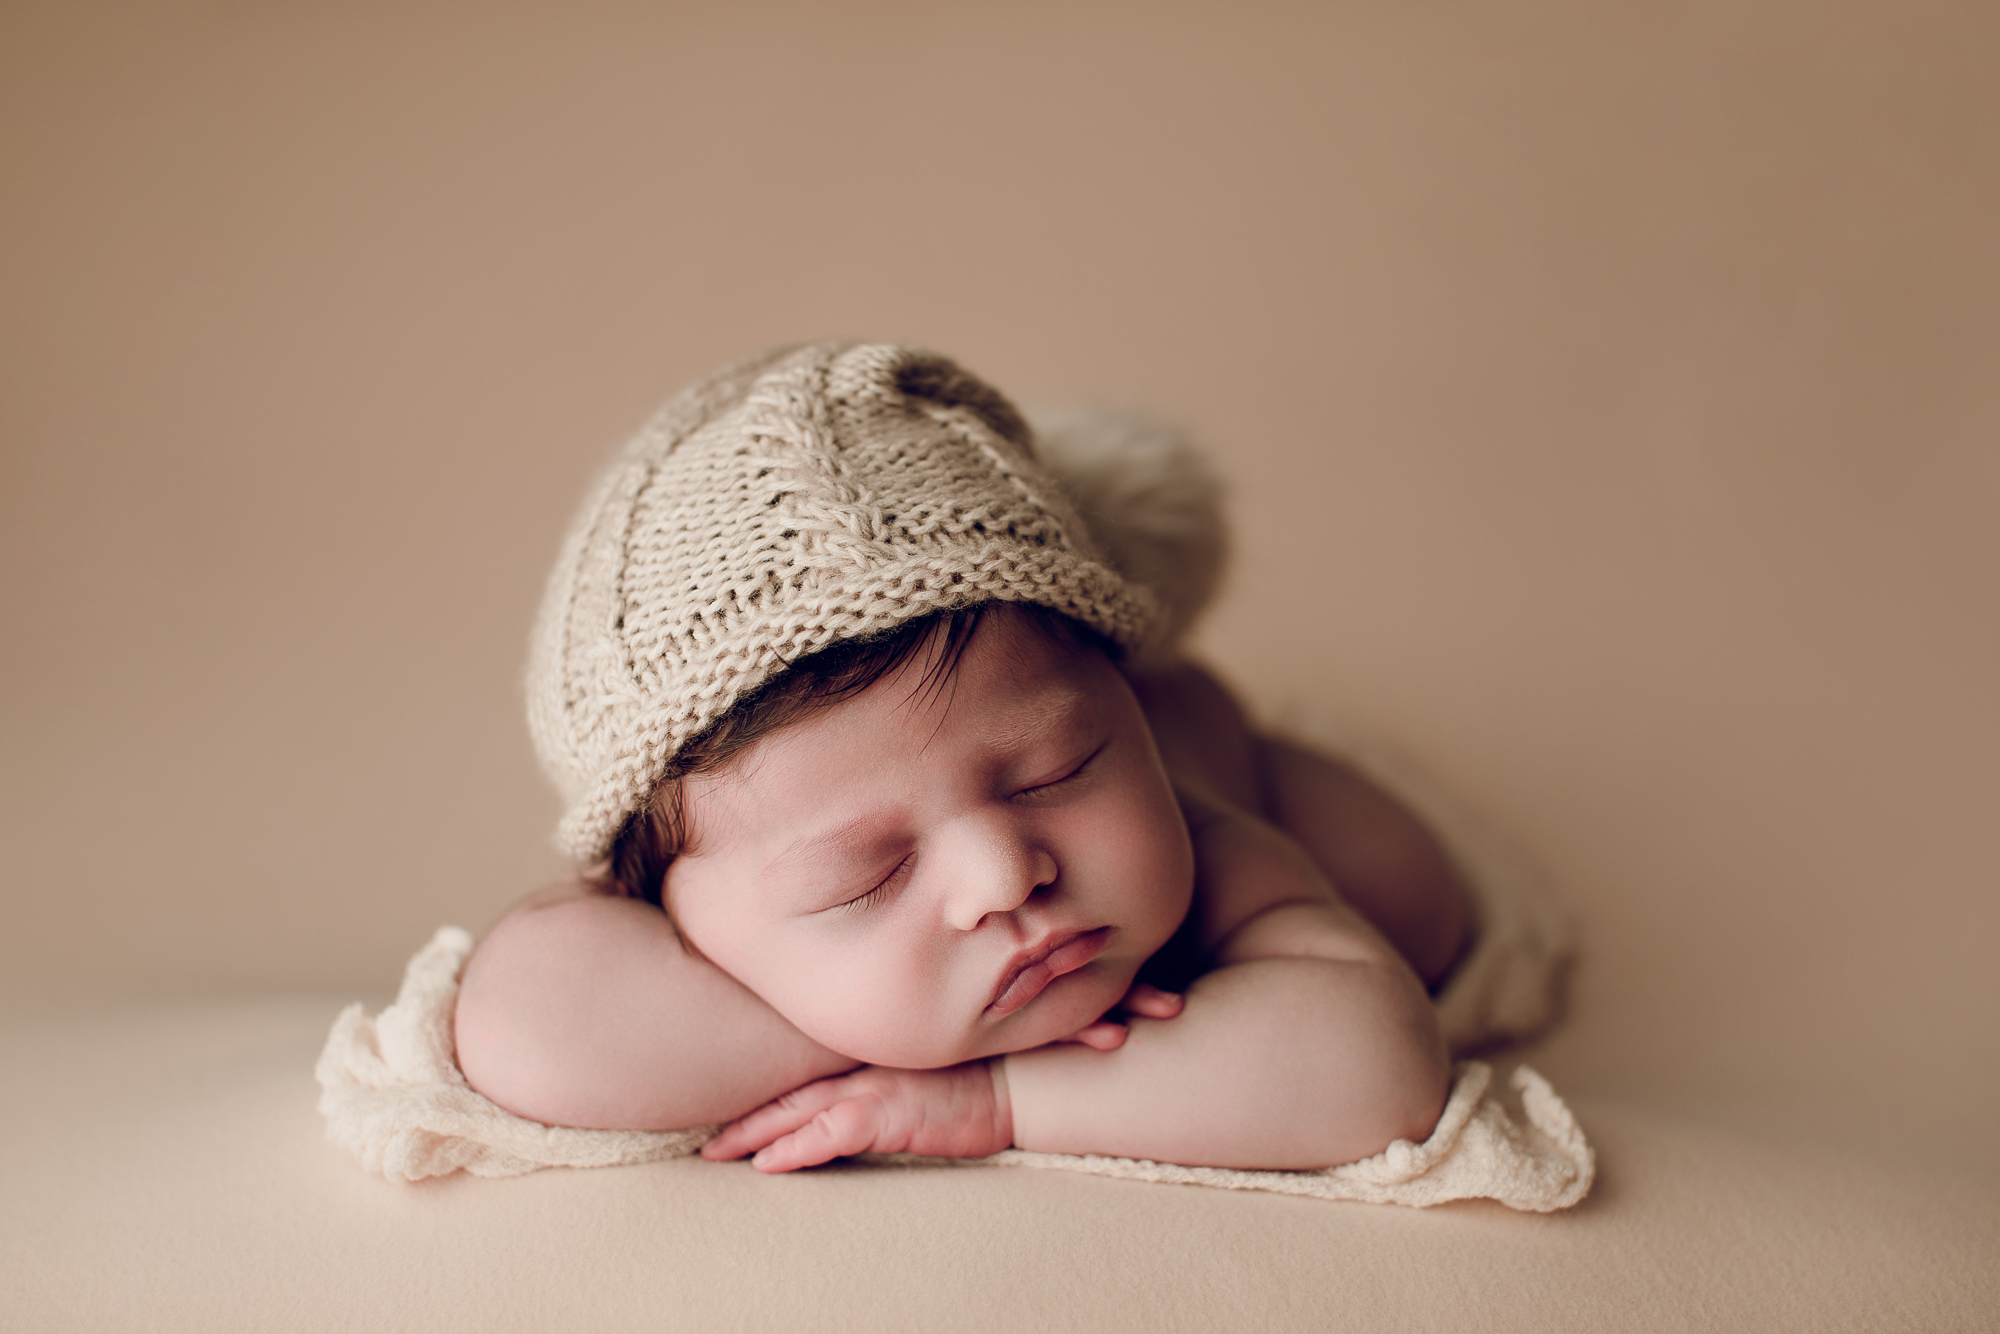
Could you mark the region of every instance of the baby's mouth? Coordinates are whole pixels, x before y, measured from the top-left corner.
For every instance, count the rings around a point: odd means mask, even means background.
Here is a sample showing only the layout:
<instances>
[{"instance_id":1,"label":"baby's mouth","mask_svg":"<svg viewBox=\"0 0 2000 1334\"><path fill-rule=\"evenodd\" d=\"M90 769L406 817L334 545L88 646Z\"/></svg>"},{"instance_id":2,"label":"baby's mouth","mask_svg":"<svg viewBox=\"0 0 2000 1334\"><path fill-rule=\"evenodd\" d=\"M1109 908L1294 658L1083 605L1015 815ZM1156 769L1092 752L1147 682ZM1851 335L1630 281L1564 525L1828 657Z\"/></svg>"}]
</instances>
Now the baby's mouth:
<instances>
[{"instance_id":1,"label":"baby's mouth","mask_svg":"<svg viewBox=\"0 0 2000 1334\"><path fill-rule=\"evenodd\" d=\"M986 1012L1002 1018L1025 1007L1052 981L1091 962L1108 944L1111 928L1107 926L1056 937L1035 950L1018 957L1002 976Z\"/></svg>"}]
</instances>

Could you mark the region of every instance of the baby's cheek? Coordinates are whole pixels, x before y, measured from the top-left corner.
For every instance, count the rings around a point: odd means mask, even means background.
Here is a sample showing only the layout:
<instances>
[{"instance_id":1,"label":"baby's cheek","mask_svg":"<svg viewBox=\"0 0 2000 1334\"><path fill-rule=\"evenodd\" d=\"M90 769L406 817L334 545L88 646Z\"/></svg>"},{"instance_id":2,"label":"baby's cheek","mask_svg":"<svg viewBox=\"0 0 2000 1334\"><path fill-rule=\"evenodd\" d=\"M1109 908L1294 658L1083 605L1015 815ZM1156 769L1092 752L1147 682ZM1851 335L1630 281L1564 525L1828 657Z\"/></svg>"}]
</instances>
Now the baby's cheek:
<instances>
[{"instance_id":1,"label":"baby's cheek","mask_svg":"<svg viewBox=\"0 0 2000 1334\"><path fill-rule=\"evenodd\" d=\"M1180 926L1192 903L1195 874L1193 851L1185 827L1176 808L1171 822L1155 821L1146 840L1143 877L1144 915L1155 939L1153 949L1163 946Z\"/></svg>"},{"instance_id":2,"label":"baby's cheek","mask_svg":"<svg viewBox=\"0 0 2000 1334\"><path fill-rule=\"evenodd\" d=\"M903 1068L926 1068L951 1064L962 1058L955 1052L958 1034L947 1031L946 1007L929 998L908 995L854 978L843 978L839 983L799 995L791 1005L776 1007L788 1020L817 1041L858 1061Z\"/></svg>"}]
</instances>

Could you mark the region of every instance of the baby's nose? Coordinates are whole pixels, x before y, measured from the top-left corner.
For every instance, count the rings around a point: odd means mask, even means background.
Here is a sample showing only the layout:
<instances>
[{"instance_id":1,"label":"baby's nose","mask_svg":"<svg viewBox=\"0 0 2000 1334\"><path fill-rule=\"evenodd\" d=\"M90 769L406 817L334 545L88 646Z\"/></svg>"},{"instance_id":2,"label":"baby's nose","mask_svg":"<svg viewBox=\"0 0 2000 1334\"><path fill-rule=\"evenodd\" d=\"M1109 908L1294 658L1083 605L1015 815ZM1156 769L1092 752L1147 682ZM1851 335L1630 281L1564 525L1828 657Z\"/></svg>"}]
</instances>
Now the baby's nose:
<instances>
[{"instance_id":1,"label":"baby's nose","mask_svg":"<svg viewBox=\"0 0 2000 1334\"><path fill-rule=\"evenodd\" d=\"M1012 912L1038 890L1055 882L1059 870L1052 854L1038 843L1016 837L988 835L972 841L953 885L947 907L947 919L952 926L963 931L973 930L990 914Z\"/></svg>"}]
</instances>

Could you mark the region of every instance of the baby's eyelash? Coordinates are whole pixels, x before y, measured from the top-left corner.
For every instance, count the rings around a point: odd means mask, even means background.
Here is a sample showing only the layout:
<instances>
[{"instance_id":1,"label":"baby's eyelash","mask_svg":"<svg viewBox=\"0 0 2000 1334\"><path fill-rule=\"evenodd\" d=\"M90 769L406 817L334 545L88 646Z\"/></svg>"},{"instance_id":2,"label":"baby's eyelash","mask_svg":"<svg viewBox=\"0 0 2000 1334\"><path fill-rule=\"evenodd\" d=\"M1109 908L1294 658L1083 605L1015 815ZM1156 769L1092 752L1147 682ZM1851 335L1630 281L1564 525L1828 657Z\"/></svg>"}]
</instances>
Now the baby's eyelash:
<instances>
[{"instance_id":1,"label":"baby's eyelash","mask_svg":"<svg viewBox=\"0 0 2000 1334\"><path fill-rule=\"evenodd\" d=\"M1060 777L1049 782L1022 790L1022 796L1052 790L1081 776L1102 752L1105 747L1101 746L1082 759L1076 766Z\"/></svg>"},{"instance_id":2,"label":"baby's eyelash","mask_svg":"<svg viewBox=\"0 0 2000 1334\"><path fill-rule=\"evenodd\" d=\"M916 855L912 853L907 856L881 881L870 890L854 899L836 905L837 909L843 911L859 911L872 907L885 898L902 876L904 871L913 864Z\"/></svg>"}]
</instances>

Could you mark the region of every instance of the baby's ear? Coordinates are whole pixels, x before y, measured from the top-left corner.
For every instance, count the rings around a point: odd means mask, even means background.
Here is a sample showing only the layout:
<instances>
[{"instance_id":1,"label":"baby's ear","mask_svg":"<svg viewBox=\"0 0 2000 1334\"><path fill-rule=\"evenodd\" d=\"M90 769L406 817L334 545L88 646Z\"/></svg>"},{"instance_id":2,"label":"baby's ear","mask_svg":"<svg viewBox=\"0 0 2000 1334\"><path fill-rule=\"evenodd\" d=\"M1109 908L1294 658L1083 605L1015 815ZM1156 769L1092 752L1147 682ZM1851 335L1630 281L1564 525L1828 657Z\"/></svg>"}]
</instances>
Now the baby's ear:
<instances>
[{"instance_id":1,"label":"baby's ear","mask_svg":"<svg viewBox=\"0 0 2000 1334\"><path fill-rule=\"evenodd\" d=\"M1129 580L1152 590L1163 608L1162 625L1144 651L1147 657L1172 655L1216 591L1227 558L1228 540L1218 481L1204 457L1179 430L1134 413L1087 409L1034 419L1039 455L1062 483L1116 568Z\"/></svg>"}]
</instances>

